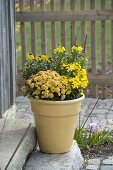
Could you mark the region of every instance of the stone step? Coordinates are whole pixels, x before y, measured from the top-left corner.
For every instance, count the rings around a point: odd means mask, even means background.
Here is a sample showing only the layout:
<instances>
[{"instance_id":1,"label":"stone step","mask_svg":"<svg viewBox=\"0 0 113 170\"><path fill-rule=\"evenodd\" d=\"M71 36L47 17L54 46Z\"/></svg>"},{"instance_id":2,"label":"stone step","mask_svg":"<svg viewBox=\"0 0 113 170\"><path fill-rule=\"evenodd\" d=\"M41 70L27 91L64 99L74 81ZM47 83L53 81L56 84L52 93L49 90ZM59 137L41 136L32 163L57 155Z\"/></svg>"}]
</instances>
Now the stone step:
<instances>
[{"instance_id":1,"label":"stone step","mask_svg":"<svg viewBox=\"0 0 113 170\"><path fill-rule=\"evenodd\" d=\"M27 157L30 152L32 152L36 145L36 140L35 129L34 125L31 124L29 120L19 119L0 119L0 170L22 170L24 164Z\"/></svg>"},{"instance_id":2,"label":"stone step","mask_svg":"<svg viewBox=\"0 0 113 170\"><path fill-rule=\"evenodd\" d=\"M29 159L28 159L24 168L24 170L80 170L81 166L82 168L83 161L84 161L79 148L77 144L78 143L74 143L70 151L70 152L65 153L61 154L49 154L40 152L39 148L37 148L37 150L32 153Z\"/></svg>"}]
</instances>

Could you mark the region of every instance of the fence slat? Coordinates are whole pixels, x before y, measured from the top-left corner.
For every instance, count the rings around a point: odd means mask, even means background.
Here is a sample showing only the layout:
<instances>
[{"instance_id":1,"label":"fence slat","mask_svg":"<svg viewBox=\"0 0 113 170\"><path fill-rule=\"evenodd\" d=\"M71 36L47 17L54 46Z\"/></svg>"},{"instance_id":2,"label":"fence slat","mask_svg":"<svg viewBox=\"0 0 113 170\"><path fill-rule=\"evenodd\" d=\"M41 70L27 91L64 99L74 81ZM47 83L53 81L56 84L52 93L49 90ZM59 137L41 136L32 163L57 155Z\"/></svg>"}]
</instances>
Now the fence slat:
<instances>
[{"instance_id":1,"label":"fence slat","mask_svg":"<svg viewBox=\"0 0 113 170\"><path fill-rule=\"evenodd\" d=\"M84 49L85 52L85 20L81 22L81 27L80 25L81 33L81 42L82 46ZM80 7L81 11L84 11L85 9L85 0L80 0ZM87 95L87 89L84 89L84 93L86 97Z\"/></svg>"},{"instance_id":2,"label":"fence slat","mask_svg":"<svg viewBox=\"0 0 113 170\"><path fill-rule=\"evenodd\" d=\"M82 46L84 46L85 40L85 21L82 21L81 24L81 34ZM81 10L85 10L85 0L80 0Z\"/></svg>"},{"instance_id":3,"label":"fence slat","mask_svg":"<svg viewBox=\"0 0 113 170\"><path fill-rule=\"evenodd\" d=\"M41 22L41 43L42 53L46 54L46 39L45 26L45 22ZM44 11L44 0L40 0L40 10L43 11Z\"/></svg>"},{"instance_id":4,"label":"fence slat","mask_svg":"<svg viewBox=\"0 0 113 170\"><path fill-rule=\"evenodd\" d=\"M77 11L77 10L73 12L74 11L53 11L55 12L49 11L42 11L26 12L28 11L24 12L17 12L16 15L16 21L19 22L27 22L36 21L34 22L39 21L39 22L50 21L76 21L74 20L81 21L92 21L101 20L99 21L106 20L113 20L113 10L109 10L111 9L107 10L93 10L81 11Z\"/></svg>"},{"instance_id":5,"label":"fence slat","mask_svg":"<svg viewBox=\"0 0 113 170\"><path fill-rule=\"evenodd\" d=\"M112 77L113 75L113 19L111 22L111 54L112 60L111 58L112 62ZM111 7L113 11L113 0L111 0ZM112 98L113 96L113 85L112 87Z\"/></svg>"},{"instance_id":6,"label":"fence slat","mask_svg":"<svg viewBox=\"0 0 113 170\"><path fill-rule=\"evenodd\" d=\"M105 74L106 74L106 26L105 21L101 21L101 33L102 47L102 73ZM101 8L104 9L105 7L105 0L101 0Z\"/></svg>"},{"instance_id":7,"label":"fence slat","mask_svg":"<svg viewBox=\"0 0 113 170\"><path fill-rule=\"evenodd\" d=\"M101 21L101 38L102 52L102 74L106 74L106 25L105 21ZM107 96L106 91L106 86L101 87L105 89L101 91L103 91L103 98L105 98ZM104 9L105 7L105 0L101 0L101 9Z\"/></svg>"},{"instance_id":8,"label":"fence slat","mask_svg":"<svg viewBox=\"0 0 113 170\"><path fill-rule=\"evenodd\" d=\"M76 43L76 35L75 34L76 30L76 26L75 21L72 21L71 24L71 46L75 45ZM75 9L75 4L76 0L70 0L70 7L72 11L73 13Z\"/></svg>"},{"instance_id":9,"label":"fence slat","mask_svg":"<svg viewBox=\"0 0 113 170\"><path fill-rule=\"evenodd\" d=\"M95 21L91 21L91 66L92 70L91 70L93 75L96 75L97 71L96 70L96 34L95 25ZM92 94L94 98L97 97L97 93L96 95L97 90L97 86L95 85L93 85L92 88L92 93L94 94ZM90 0L90 9L95 9L95 0Z\"/></svg>"},{"instance_id":10,"label":"fence slat","mask_svg":"<svg viewBox=\"0 0 113 170\"><path fill-rule=\"evenodd\" d=\"M65 46L66 48L66 40L65 27L65 22L63 20L61 23L61 45ZM60 1L61 5L61 10L64 11L65 5L65 0L62 0Z\"/></svg>"},{"instance_id":11,"label":"fence slat","mask_svg":"<svg viewBox=\"0 0 113 170\"><path fill-rule=\"evenodd\" d=\"M53 20L51 23L51 34L52 36L51 41L52 51L52 53L56 45L55 40L55 22ZM55 0L52 0L50 1L51 5L51 11L54 11L54 6L55 8L54 1Z\"/></svg>"},{"instance_id":12,"label":"fence slat","mask_svg":"<svg viewBox=\"0 0 113 170\"><path fill-rule=\"evenodd\" d=\"M111 75L107 76L109 75L94 75L91 73L88 74L89 81L90 83L96 85L96 84L101 85L106 85L106 83L107 81L107 84L112 85L113 85L113 76Z\"/></svg>"},{"instance_id":13,"label":"fence slat","mask_svg":"<svg viewBox=\"0 0 113 170\"><path fill-rule=\"evenodd\" d=\"M20 22L20 26L21 38L21 44L22 48L21 46L22 58L22 67L24 64L26 59L25 55L26 57L26 42L25 29L25 23L24 22ZM24 2L26 1L22 0L19 0L19 4L20 12L24 11Z\"/></svg>"},{"instance_id":14,"label":"fence slat","mask_svg":"<svg viewBox=\"0 0 113 170\"><path fill-rule=\"evenodd\" d=\"M31 22L31 48L32 52L36 57L36 48L35 35L35 23L33 22ZM30 6L30 10L33 11L34 11L34 0L29 0Z\"/></svg>"}]
</instances>

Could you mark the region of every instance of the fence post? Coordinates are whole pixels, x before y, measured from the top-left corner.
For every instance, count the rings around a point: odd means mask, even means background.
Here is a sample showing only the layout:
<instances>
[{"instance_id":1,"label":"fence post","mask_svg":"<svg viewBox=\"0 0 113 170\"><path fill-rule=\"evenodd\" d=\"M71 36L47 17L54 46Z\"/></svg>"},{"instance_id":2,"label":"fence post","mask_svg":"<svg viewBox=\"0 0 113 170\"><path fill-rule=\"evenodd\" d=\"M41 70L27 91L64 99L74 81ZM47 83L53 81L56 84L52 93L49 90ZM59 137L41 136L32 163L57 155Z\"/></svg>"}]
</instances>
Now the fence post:
<instances>
[{"instance_id":1,"label":"fence post","mask_svg":"<svg viewBox=\"0 0 113 170\"><path fill-rule=\"evenodd\" d=\"M15 27L14 29L15 21L14 15L15 16L14 10L15 8L15 1L13 0L0 0L0 39L1 43L0 48L0 116L1 118L3 114L15 101L15 78L16 80L15 75L16 71L15 66L16 66L15 61Z\"/></svg>"}]
</instances>

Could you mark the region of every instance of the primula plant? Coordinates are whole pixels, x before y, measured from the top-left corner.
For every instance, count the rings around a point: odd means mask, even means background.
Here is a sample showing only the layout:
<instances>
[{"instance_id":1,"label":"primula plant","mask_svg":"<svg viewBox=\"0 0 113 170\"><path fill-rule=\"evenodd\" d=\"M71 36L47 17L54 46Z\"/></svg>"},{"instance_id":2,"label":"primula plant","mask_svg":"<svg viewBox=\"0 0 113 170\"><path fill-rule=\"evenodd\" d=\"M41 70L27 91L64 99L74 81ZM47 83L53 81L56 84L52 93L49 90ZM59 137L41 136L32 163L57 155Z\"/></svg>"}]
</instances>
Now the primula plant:
<instances>
[{"instance_id":1,"label":"primula plant","mask_svg":"<svg viewBox=\"0 0 113 170\"><path fill-rule=\"evenodd\" d=\"M36 99L51 100L57 100L55 101L64 100L70 100L78 98L82 96L83 94L83 89L87 87L88 83L87 73L86 70L87 58L84 54L83 49L81 46L73 46L70 51L66 51L66 50L63 46L59 46L54 49L54 54L51 58L46 55L44 55L36 57L32 54L28 54L26 57L26 62L24 66L24 71L23 69L22 75L25 80L25 84L22 89L24 93L24 95L26 95L30 98Z\"/></svg>"}]
</instances>

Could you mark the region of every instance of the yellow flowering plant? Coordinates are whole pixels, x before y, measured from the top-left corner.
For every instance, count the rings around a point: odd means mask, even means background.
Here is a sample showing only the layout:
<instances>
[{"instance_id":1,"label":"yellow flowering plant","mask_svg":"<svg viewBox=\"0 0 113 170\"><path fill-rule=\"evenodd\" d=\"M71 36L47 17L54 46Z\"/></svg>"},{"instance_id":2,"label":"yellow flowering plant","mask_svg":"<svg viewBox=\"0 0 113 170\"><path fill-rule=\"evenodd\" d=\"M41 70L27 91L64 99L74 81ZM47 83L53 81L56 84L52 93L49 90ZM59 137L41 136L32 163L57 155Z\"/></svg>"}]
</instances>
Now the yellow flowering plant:
<instances>
[{"instance_id":1,"label":"yellow flowering plant","mask_svg":"<svg viewBox=\"0 0 113 170\"><path fill-rule=\"evenodd\" d=\"M84 54L83 49L81 46L74 45L69 53L63 46L59 46L54 49L54 53L52 58L50 58L46 55L39 56L34 58L33 54L28 54L26 58L26 61L22 75L25 80L25 84L22 89L24 93L24 95L26 95L30 98L36 99L51 100L57 101L62 100L70 100L78 98L82 96L83 94L83 89L87 87L88 83L88 81L86 67L88 59L86 58Z\"/></svg>"}]
</instances>

